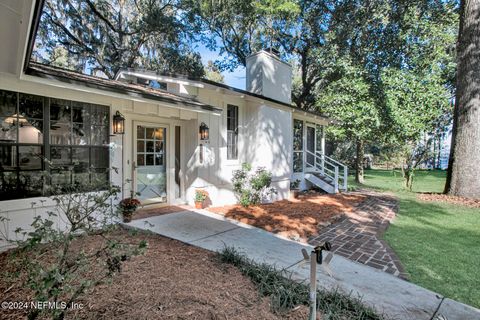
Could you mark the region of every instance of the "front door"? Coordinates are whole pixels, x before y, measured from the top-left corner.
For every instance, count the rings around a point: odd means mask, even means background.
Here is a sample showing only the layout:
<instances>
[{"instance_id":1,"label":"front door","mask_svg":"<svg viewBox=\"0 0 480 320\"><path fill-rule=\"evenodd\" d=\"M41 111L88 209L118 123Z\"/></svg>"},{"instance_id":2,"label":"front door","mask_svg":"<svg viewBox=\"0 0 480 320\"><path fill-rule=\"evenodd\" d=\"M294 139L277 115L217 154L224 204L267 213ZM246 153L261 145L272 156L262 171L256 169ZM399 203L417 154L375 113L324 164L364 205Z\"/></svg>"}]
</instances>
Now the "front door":
<instances>
[{"instance_id":1,"label":"front door","mask_svg":"<svg viewBox=\"0 0 480 320\"><path fill-rule=\"evenodd\" d=\"M314 126L307 125L306 128L306 163L307 167L315 167L315 163L316 141L316 130Z\"/></svg>"},{"instance_id":2,"label":"front door","mask_svg":"<svg viewBox=\"0 0 480 320\"><path fill-rule=\"evenodd\" d=\"M137 198L144 204L167 202L167 181L166 168L167 164L166 145L166 140L167 130L165 127L143 124L135 124L136 130L135 129L134 149L135 169L134 178L135 190L137 193Z\"/></svg>"}]
</instances>

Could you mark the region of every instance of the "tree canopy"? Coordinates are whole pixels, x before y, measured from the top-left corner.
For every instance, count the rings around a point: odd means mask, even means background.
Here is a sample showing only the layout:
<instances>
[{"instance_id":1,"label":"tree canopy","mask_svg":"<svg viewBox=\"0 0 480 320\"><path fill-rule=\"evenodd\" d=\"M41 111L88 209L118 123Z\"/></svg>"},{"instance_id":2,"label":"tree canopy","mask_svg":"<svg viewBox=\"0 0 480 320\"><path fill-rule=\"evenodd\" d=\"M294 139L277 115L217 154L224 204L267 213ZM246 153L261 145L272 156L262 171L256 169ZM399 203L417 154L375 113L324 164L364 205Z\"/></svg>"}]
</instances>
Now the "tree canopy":
<instances>
[{"instance_id":1,"label":"tree canopy","mask_svg":"<svg viewBox=\"0 0 480 320\"><path fill-rule=\"evenodd\" d=\"M40 22L33 57L40 61L112 78L120 68L139 67L163 72L186 73L195 76L203 76L203 68L199 54L191 50L190 43L196 32L185 16L181 1L164 0L46 0Z\"/></svg>"}]
</instances>

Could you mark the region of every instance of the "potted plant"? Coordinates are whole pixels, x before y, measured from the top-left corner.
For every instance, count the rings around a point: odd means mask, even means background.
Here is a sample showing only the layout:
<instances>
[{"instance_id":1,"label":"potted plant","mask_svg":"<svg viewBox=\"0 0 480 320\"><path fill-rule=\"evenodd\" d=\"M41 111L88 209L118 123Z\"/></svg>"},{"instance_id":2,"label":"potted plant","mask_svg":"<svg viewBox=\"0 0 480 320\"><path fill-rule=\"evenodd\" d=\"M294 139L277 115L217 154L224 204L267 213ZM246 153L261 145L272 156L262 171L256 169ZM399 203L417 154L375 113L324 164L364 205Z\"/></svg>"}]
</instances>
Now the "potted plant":
<instances>
[{"instance_id":1,"label":"potted plant","mask_svg":"<svg viewBox=\"0 0 480 320\"><path fill-rule=\"evenodd\" d=\"M299 179L295 179L297 180L291 182L290 185L290 198L296 199L297 198L298 198L300 190L299 189L300 181Z\"/></svg>"},{"instance_id":2,"label":"potted plant","mask_svg":"<svg viewBox=\"0 0 480 320\"><path fill-rule=\"evenodd\" d=\"M132 220L132 216L135 211L140 204L139 200L132 197L130 197L124 199L120 201L119 206L120 210L122 213L124 222L129 222Z\"/></svg>"},{"instance_id":3,"label":"potted plant","mask_svg":"<svg viewBox=\"0 0 480 320\"><path fill-rule=\"evenodd\" d=\"M202 209L203 207L205 199L206 200L208 196L208 194L205 190L197 189L195 192L194 203L195 201L195 208L198 209Z\"/></svg>"}]
</instances>

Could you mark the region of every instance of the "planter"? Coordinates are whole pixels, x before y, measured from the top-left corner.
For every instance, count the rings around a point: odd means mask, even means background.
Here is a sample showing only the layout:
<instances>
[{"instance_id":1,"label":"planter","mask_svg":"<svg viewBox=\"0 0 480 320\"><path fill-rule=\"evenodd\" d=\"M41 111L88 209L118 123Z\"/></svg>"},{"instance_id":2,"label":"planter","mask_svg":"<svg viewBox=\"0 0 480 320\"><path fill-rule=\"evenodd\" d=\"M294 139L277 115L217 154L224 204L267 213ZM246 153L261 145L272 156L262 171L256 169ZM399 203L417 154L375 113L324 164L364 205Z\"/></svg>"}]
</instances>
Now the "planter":
<instances>
[{"instance_id":1,"label":"planter","mask_svg":"<svg viewBox=\"0 0 480 320\"><path fill-rule=\"evenodd\" d=\"M297 199L300 193L300 190L296 189L292 189L294 190L290 190L290 198L293 199Z\"/></svg>"},{"instance_id":2,"label":"planter","mask_svg":"<svg viewBox=\"0 0 480 320\"><path fill-rule=\"evenodd\" d=\"M133 211L123 211L122 213L123 217L123 221L126 223L130 222L132 221L132 217L135 210L131 210Z\"/></svg>"},{"instance_id":3,"label":"planter","mask_svg":"<svg viewBox=\"0 0 480 320\"><path fill-rule=\"evenodd\" d=\"M198 209L203 209L203 202L195 201L195 208Z\"/></svg>"}]
</instances>

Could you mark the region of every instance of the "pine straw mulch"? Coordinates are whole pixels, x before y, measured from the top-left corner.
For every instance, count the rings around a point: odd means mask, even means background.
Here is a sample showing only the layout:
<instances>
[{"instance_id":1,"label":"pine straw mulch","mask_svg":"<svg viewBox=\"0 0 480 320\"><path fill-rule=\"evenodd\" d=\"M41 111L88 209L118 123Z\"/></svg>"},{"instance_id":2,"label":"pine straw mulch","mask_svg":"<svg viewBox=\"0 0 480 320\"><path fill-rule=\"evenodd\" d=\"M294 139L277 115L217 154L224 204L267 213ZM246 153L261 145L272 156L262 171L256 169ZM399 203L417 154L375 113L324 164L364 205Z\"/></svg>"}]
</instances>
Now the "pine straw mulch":
<instances>
[{"instance_id":1,"label":"pine straw mulch","mask_svg":"<svg viewBox=\"0 0 480 320\"><path fill-rule=\"evenodd\" d=\"M425 201L437 202L441 202L458 205L462 205L467 207L476 208L480 208L480 199L473 199L455 196L445 194L435 193L422 193L418 195L418 199Z\"/></svg>"},{"instance_id":2,"label":"pine straw mulch","mask_svg":"<svg viewBox=\"0 0 480 320\"><path fill-rule=\"evenodd\" d=\"M111 283L98 285L82 296L78 302L86 306L80 311L70 311L66 318L85 319L246 319L307 319L308 309L303 306L285 315L277 315L270 310L269 299L260 297L252 282L231 265L221 263L214 253L173 240L156 235L145 233L132 234L120 228L112 234L125 242L138 243L143 239L149 243L146 254L131 258L124 264L121 272L113 276ZM0 269L2 273L0 280L0 301L32 301L32 293L22 282L26 275L21 273L18 279L12 275L19 271L13 251L0 253ZM88 251L99 246L99 236L90 236L77 238L75 245ZM0 318L4 320L25 318L25 311L0 310ZM42 257L48 262L54 252ZM95 272L99 267L95 263L89 272Z\"/></svg>"},{"instance_id":3,"label":"pine straw mulch","mask_svg":"<svg viewBox=\"0 0 480 320\"><path fill-rule=\"evenodd\" d=\"M296 199L283 200L268 204L262 204L245 208L240 205L234 205L208 208L209 211L234 219L243 223L249 224L286 237L292 239L305 242L310 238L317 235L321 227L330 224L344 215L352 213L353 209L367 198L367 196L359 193L326 194L314 192L308 192L301 195Z\"/></svg>"}]
</instances>

